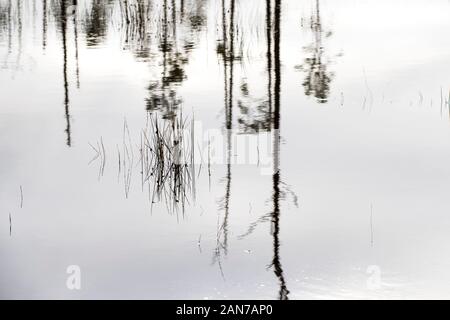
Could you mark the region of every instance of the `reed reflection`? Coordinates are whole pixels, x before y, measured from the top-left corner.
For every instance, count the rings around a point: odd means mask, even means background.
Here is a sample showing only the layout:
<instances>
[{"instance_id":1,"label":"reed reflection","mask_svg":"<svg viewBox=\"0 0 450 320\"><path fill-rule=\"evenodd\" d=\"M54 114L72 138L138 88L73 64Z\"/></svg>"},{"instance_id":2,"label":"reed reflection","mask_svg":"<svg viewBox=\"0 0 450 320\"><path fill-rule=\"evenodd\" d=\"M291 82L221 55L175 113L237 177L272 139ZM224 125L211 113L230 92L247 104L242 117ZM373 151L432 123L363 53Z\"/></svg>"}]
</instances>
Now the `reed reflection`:
<instances>
[{"instance_id":1,"label":"reed reflection","mask_svg":"<svg viewBox=\"0 0 450 320\"><path fill-rule=\"evenodd\" d=\"M150 58L150 41L151 37L149 36L150 28L150 17L154 7L150 1L139 1L135 2L131 0L119 1L121 21L120 27L122 31L122 35L125 46L135 52L136 56L139 58ZM129 5L130 1L133 5Z\"/></svg>"}]
</instances>

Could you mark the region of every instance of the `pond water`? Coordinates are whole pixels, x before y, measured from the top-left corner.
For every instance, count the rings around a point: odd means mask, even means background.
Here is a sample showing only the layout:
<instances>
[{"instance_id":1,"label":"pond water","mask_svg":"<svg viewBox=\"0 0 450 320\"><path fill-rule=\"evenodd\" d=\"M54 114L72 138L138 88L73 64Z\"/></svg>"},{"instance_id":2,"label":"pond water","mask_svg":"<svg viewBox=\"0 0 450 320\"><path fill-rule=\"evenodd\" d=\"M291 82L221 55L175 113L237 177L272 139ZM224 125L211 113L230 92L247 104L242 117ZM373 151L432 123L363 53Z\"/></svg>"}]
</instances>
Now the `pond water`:
<instances>
[{"instance_id":1,"label":"pond water","mask_svg":"<svg viewBox=\"0 0 450 320\"><path fill-rule=\"evenodd\" d=\"M103 0L0 0L0 297L10 299L263 299L450 298L450 90L450 3L446 0L355 1L307 0Z\"/></svg>"}]
</instances>

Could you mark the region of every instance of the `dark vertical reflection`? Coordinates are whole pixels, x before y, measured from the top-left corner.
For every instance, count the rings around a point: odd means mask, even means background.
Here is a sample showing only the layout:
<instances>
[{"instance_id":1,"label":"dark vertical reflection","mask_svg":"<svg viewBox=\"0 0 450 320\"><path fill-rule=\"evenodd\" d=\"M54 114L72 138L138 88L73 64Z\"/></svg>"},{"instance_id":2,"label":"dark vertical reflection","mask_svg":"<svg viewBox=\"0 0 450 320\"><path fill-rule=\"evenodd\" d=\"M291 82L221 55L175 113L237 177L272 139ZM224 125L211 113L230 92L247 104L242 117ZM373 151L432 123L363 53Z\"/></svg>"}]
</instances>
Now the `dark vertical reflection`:
<instances>
[{"instance_id":1,"label":"dark vertical reflection","mask_svg":"<svg viewBox=\"0 0 450 320\"><path fill-rule=\"evenodd\" d=\"M280 27L281 13L281 0L275 0L274 15L274 73L275 77L274 86L274 106L273 123L274 127L273 138L273 159L274 163L272 183L273 183L273 201L272 224L273 248L274 253L273 255L272 266L279 281L280 288L279 293L279 299L284 300L288 299L289 290L287 288L280 258L280 242L279 238L280 230L280 199L281 195L280 190L280 108L281 80L280 42L281 25Z\"/></svg>"},{"instance_id":2,"label":"dark vertical reflection","mask_svg":"<svg viewBox=\"0 0 450 320\"><path fill-rule=\"evenodd\" d=\"M8 0L7 18L8 28L8 53L11 53L12 47L12 21L11 17L12 13L12 5L11 0Z\"/></svg>"},{"instance_id":3,"label":"dark vertical reflection","mask_svg":"<svg viewBox=\"0 0 450 320\"><path fill-rule=\"evenodd\" d=\"M75 52L76 72L76 78L77 88L80 88L80 84L79 75L80 75L79 68L79 51L78 40L77 11L77 1L79 0L73 0L72 4L75 6L74 12L73 15L73 22L74 40Z\"/></svg>"},{"instance_id":4,"label":"dark vertical reflection","mask_svg":"<svg viewBox=\"0 0 450 320\"><path fill-rule=\"evenodd\" d=\"M229 56L230 54L229 64L228 95L228 101L226 105L226 126L227 138L226 149L227 147L226 156L226 162L227 166L226 181L225 207L225 211L223 225L224 237L223 241L224 245L225 254L227 254L228 242L228 224L230 203L231 183L231 164L232 142L232 134L233 94L234 60L234 22L235 4L235 0L231 0L230 10L229 45ZM226 60L223 66L227 65Z\"/></svg>"},{"instance_id":5,"label":"dark vertical reflection","mask_svg":"<svg viewBox=\"0 0 450 320\"><path fill-rule=\"evenodd\" d=\"M42 24L42 47L44 51L46 49L47 39L47 0L42 0L43 2L43 6L42 11L43 9Z\"/></svg>"},{"instance_id":6,"label":"dark vertical reflection","mask_svg":"<svg viewBox=\"0 0 450 320\"><path fill-rule=\"evenodd\" d=\"M17 67L18 65L19 67L22 54L22 44L23 46L22 39L23 24L22 19L22 2L21 0L17 0L16 4L17 6L17 21L18 23L17 38L18 47L17 52Z\"/></svg>"},{"instance_id":7,"label":"dark vertical reflection","mask_svg":"<svg viewBox=\"0 0 450 320\"><path fill-rule=\"evenodd\" d=\"M267 88L268 98L268 110L270 116L272 113L272 25L271 21L272 17L271 0L266 0L266 27L267 49L267 62L268 84Z\"/></svg>"},{"instance_id":8,"label":"dark vertical reflection","mask_svg":"<svg viewBox=\"0 0 450 320\"><path fill-rule=\"evenodd\" d=\"M173 27L172 29L174 42L176 43L177 41L177 18L176 20L177 13L177 9L176 5L175 0L171 0L172 16L172 21Z\"/></svg>"},{"instance_id":9,"label":"dark vertical reflection","mask_svg":"<svg viewBox=\"0 0 450 320\"><path fill-rule=\"evenodd\" d=\"M66 130L65 128L66 136L66 142L67 146L71 147L71 131L70 124L69 101L69 89L67 73L67 13L66 0L61 0L61 32L62 40L63 62L63 71L64 93L64 103L66 123Z\"/></svg>"},{"instance_id":10,"label":"dark vertical reflection","mask_svg":"<svg viewBox=\"0 0 450 320\"><path fill-rule=\"evenodd\" d=\"M185 12L185 4L184 0L180 0L180 22L182 22L184 18Z\"/></svg>"},{"instance_id":11,"label":"dark vertical reflection","mask_svg":"<svg viewBox=\"0 0 450 320\"><path fill-rule=\"evenodd\" d=\"M162 42L163 64L163 81L162 100L164 105L166 101L165 90L165 89L167 82L167 57L169 49L168 34L168 13L167 0L164 0L163 5L163 35ZM167 118L171 118L172 116L171 110L167 110L165 113L171 115ZM169 109L170 108L172 107L170 103L166 105Z\"/></svg>"},{"instance_id":12,"label":"dark vertical reflection","mask_svg":"<svg viewBox=\"0 0 450 320\"><path fill-rule=\"evenodd\" d=\"M224 71L224 97L225 119L225 128L227 133L226 150L226 163L227 167L226 178L226 186L223 206L225 211L223 221L218 232L218 240L221 234L223 235L223 239L220 244L226 256L228 249L228 228L229 206L231 187L231 167L230 163L231 153L230 129L232 125L232 121L229 116L230 102L232 107L232 100L228 99L230 94L231 96L229 84L232 83L232 79L228 77L227 48L228 44L226 12L226 7L225 0L222 0L222 37L223 35L222 44L222 55ZM220 250L219 246L215 251L220 264Z\"/></svg>"},{"instance_id":13,"label":"dark vertical reflection","mask_svg":"<svg viewBox=\"0 0 450 320\"><path fill-rule=\"evenodd\" d=\"M32 0L32 24L33 34L33 38L35 38L36 32L36 17L37 15L36 0Z\"/></svg>"}]
</instances>

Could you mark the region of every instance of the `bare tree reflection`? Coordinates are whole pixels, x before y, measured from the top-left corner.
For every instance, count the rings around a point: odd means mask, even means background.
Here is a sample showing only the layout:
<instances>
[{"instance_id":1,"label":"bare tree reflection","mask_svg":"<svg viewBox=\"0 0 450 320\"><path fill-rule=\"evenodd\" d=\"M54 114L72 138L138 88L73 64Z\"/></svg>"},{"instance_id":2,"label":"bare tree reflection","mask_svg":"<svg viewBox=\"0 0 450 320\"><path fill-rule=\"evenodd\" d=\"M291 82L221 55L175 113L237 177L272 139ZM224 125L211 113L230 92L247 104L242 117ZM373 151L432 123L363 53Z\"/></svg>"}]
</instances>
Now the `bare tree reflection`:
<instances>
[{"instance_id":1,"label":"bare tree reflection","mask_svg":"<svg viewBox=\"0 0 450 320\"><path fill-rule=\"evenodd\" d=\"M233 100L234 78L234 66L235 58L234 54L235 12L235 0L230 0L229 7L227 11L226 1L222 0L221 4L222 14L222 38L219 42L217 48L217 52L222 62L224 70L224 97L225 119L226 141L226 174L225 179L226 183L224 196L219 202L220 208L224 213L222 222L218 226L217 239L213 262L218 262L221 269L221 261L222 253L227 256L228 250L228 227L230 211L231 182L232 178L231 167L232 138L233 120Z\"/></svg>"},{"instance_id":2,"label":"bare tree reflection","mask_svg":"<svg viewBox=\"0 0 450 320\"><path fill-rule=\"evenodd\" d=\"M73 7L73 29L74 35L73 33L75 52L76 73L76 78L77 88L80 88L80 81L79 54L78 35L78 31L77 10L78 0L72 0Z\"/></svg>"},{"instance_id":3,"label":"bare tree reflection","mask_svg":"<svg viewBox=\"0 0 450 320\"><path fill-rule=\"evenodd\" d=\"M280 257L280 242L279 238L280 228L280 152L280 104L281 82L280 39L281 28L280 24L281 16L281 0L275 0L274 15L274 72L275 76L274 83L274 107L273 126L274 132L273 139L273 178L273 201L272 224L273 248L274 253L273 255L272 266L279 281L280 288L279 293L279 299L284 300L288 299L289 290L287 288Z\"/></svg>"},{"instance_id":4,"label":"bare tree reflection","mask_svg":"<svg viewBox=\"0 0 450 320\"><path fill-rule=\"evenodd\" d=\"M173 46L177 36L176 28L176 24L173 24L176 14L176 9L174 5L172 8L172 33L169 34L169 13L168 0L164 0L163 7L163 19L162 23L163 33L160 42L160 50L162 54L163 63L162 79L150 84L149 89L151 96L147 101L147 110L151 111L154 110L163 109L164 118L169 119L173 119L176 112L181 103L181 99L177 95L175 87L184 80L185 76L183 68L181 66L184 62L179 53L173 51Z\"/></svg>"},{"instance_id":5,"label":"bare tree reflection","mask_svg":"<svg viewBox=\"0 0 450 320\"><path fill-rule=\"evenodd\" d=\"M22 13L22 1L20 0L16 0L17 14L17 24L18 22L17 31L17 44L18 42L17 54L16 67L19 68L22 55L22 48L23 44L22 37L23 30Z\"/></svg>"},{"instance_id":6,"label":"bare tree reflection","mask_svg":"<svg viewBox=\"0 0 450 320\"><path fill-rule=\"evenodd\" d=\"M65 128L66 136L66 144L70 147L72 142L71 139L70 109L69 106L70 103L69 98L69 88L67 72L67 7L66 0L62 0L60 6L60 12L61 16L60 19L61 27L60 25L61 31L62 44L63 58L63 73L64 95L64 103L66 123L66 130Z\"/></svg>"},{"instance_id":7,"label":"bare tree reflection","mask_svg":"<svg viewBox=\"0 0 450 320\"><path fill-rule=\"evenodd\" d=\"M153 2L145 0L140 0L138 1L132 0L119 1L121 21L120 27L122 32L123 40L126 48L128 48L135 52L136 56L139 58L150 58L150 44L149 40L151 37L149 36L150 28L149 24L151 15L154 9Z\"/></svg>"},{"instance_id":8,"label":"bare tree reflection","mask_svg":"<svg viewBox=\"0 0 450 320\"><path fill-rule=\"evenodd\" d=\"M278 280L280 289L278 295L279 299L286 300L289 293L284 276L280 255L280 202L283 197L284 193L281 189L282 185L280 173L280 124L281 68L280 45L281 19L281 0L266 0L267 70L268 77L267 86L267 97L263 102L254 104L255 100L251 98L247 83L242 83L240 87L240 95L237 102L240 113L238 119L240 132L257 134L262 131L271 131L273 135L273 159L274 165L272 177L272 200L273 210L259 218L256 223L251 225L248 232L242 238L251 233L259 223L271 221L272 228L271 232L273 243L273 256L270 266ZM235 53L235 0L230 0L228 9L225 0L222 0L222 34L217 46L217 52L222 62L224 69L224 96L226 139L226 156L225 195L219 202L223 215L222 220L218 222L217 238L213 261L218 263L223 276L221 261L222 256L228 253L228 229L230 210L231 184L232 177L231 168L231 158L232 142L231 135L233 127L234 79L234 63L240 58Z\"/></svg>"},{"instance_id":9,"label":"bare tree reflection","mask_svg":"<svg viewBox=\"0 0 450 320\"><path fill-rule=\"evenodd\" d=\"M13 33L12 26L12 22L11 15L12 7L11 0L8 0L7 10L8 30L8 53L11 53L12 43L12 31Z\"/></svg>"},{"instance_id":10,"label":"bare tree reflection","mask_svg":"<svg viewBox=\"0 0 450 320\"><path fill-rule=\"evenodd\" d=\"M8 0L6 3L0 2L0 41L4 36L6 33L8 52L9 53L11 52L12 38L12 21L11 17L12 13L12 5L11 0Z\"/></svg>"},{"instance_id":11,"label":"bare tree reflection","mask_svg":"<svg viewBox=\"0 0 450 320\"><path fill-rule=\"evenodd\" d=\"M11 68L17 70L22 67L21 62L23 47L23 3L19 0L13 1L9 0L5 3L0 1L0 42L6 34L7 51L4 60L5 67L13 67ZM15 59L14 64L10 59L13 52L15 55Z\"/></svg>"},{"instance_id":12,"label":"bare tree reflection","mask_svg":"<svg viewBox=\"0 0 450 320\"><path fill-rule=\"evenodd\" d=\"M196 45L198 34L203 28L206 22L206 14L204 11L205 0L193 0L189 1L189 10L186 10L186 3L172 0L163 0L161 10L153 11L153 15L160 14L161 20L157 21L155 28L161 31L157 32L158 44L157 48L158 54L161 58L161 71L162 77L154 80L148 85L149 96L146 101L147 111L161 111L165 119L172 119L181 105L182 100L178 93L178 88L187 77L184 67L188 64L190 53Z\"/></svg>"},{"instance_id":13,"label":"bare tree reflection","mask_svg":"<svg viewBox=\"0 0 450 320\"><path fill-rule=\"evenodd\" d=\"M255 133L271 131L272 124L273 92L273 23L272 0L266 0L266 8L265 12L267 51L266 49L267 71L267 95L262 99L255 98L251 95L247 82L242 82L240 99L238 101L238 106L240 113L238 119L239 128L241 133Z\"/></svg>"},{"instance_id":14,"label":"bare tree reflection","mask_svg":"<svg viewBox=\"0 0 450 320\"><path fill-rule=\"evenodd\" d=\"M328 70L328 62L324 56L324 49L323 42L324 38L331 36L332 32L324 32L321 20L320 11L320 4L319 0L315 0L315 8L310 20L309 27L313 35L313 42L304 48L304 52L308 55L303 64L296 67L305 73L305 78L303 84L306 96L314 96L319 103L326 103L330 92L330 85L333 78L334 74Z\"/></svg>"},{"instance_id":15,"label":"bare tree reflection","mask_svg":"<svg viewBox=\"0 0 450 320\"><path fill-rule=\"evenodd\" d=\"M42 41L42 47L44 51L46 49L47 41L47 0L42 0Z\"/></svg>"},{"instance_id":16,"label":"bare tree reflection","mask_svg":"<svg viewBox=\"0 0 450 320\"><path fill-rule=\"evenodd\" d=\"M83 23L87 46L92 47L97 46L104 42L106 38L108 27L109 19L111 18L110 7L112 0L101 1L99 0L91 0L91 6L86 9L87 10L84 16Z\"/></svg>"},{"instance_id":17,"label":"bare tree reflection","mask_svg":"<svg viewBox=\"0 0 450 320\"><path fill-rule=\"evenodd\" d=\"M250 112L250 105L245 109L240 105L241 115L239 122L242 131L248 133L257 133L263 131L271 131L273 139L272 143L273 153L272 196L272 210L258 218L254 223L250 224L247 232L238 238L242 239L253 233L257 226L266 222L271 222L271 228L273 256L269 267L273 269L274 273L278 280L279 284L278 298L282 300L287 300L289 295L280 256L280 217L281 213L280 202L285 198L287 186L281 181L280 162L280 142L281 98L281 66L280 47L281 25L281 0L266 0L266 9L267 65L268 82L267 83L267 98L263 104L257 106L253 113ZM241 86L241 92L244 97L248 94L245 86Z\"/></svg>"}]
</instances>

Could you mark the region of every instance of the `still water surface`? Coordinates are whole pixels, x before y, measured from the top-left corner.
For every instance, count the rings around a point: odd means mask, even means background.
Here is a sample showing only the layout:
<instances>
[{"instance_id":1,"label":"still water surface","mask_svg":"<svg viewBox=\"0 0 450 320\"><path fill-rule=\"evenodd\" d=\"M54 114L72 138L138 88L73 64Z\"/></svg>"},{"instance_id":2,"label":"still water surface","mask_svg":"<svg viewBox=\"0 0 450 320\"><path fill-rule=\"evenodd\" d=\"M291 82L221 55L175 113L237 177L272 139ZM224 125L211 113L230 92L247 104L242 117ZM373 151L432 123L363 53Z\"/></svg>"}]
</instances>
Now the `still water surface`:
<instances>
[{"instance_id":1,"label":"still water surface","mask_svg":"<svg viewBox=\"0 0 450 320\"><path fill-rule=\"evenodd\" d=\"M48 298L259 299L450 298L450 110L449 106L450 42L450 3L446 0L351 1L243 0L191 0L127 1L0 0L0 298ZM68 265L81 267L81 290L69 290L66 285Z\"/></svg>"}]
</instances>

